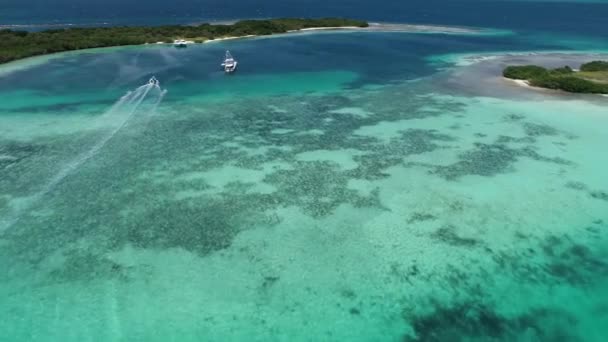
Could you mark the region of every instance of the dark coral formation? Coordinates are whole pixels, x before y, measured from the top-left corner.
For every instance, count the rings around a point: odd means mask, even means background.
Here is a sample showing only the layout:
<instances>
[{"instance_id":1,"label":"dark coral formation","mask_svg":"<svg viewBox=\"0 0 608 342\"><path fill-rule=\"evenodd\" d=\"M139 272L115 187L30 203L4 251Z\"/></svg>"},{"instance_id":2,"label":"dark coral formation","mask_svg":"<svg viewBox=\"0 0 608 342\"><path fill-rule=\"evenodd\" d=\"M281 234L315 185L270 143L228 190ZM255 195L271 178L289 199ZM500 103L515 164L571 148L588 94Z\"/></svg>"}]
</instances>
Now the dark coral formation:
<instances>
[{"instance_id":1,"label":"dark coral formation","mask_svg":"<svg viewBox=\"0 0 608 342\"><path fill-rule=\"evenodd\" d=\"M342 204L384 210L377 189L365 195L347 187L350 179L380 179L388 176L383 172L389 167L402 164L407 156L449 147L452 137L433 130L408 129L401 132L388 143L382 140L354 134L360 128L382 122L441 115L461 111L462 105L455 101L414 96L398 108L375 95L360 102L374 104L365 109L375 114L369 117L331 112L336 109L358 106L349 98L341 95L266 98L261 100L249 99L234 103L208 106L204 112L185 114L181 120L151 120L143 132L123 130L108 143L96 158L92 158L43 199L46 208L62 215L37 216L26 212L18 223L25 228L8 231L4 237L12 241L5 252L36 263L54 250L63 250L73 242L86 237L98 242L100 249L117 250L126 245L152 249L181 248L202 255L226 248L240 231L258 225L278 224L281 219L272 213L277 207L296 206L311 217L320 218L329 215ZM210 171L227 165L266 172L264 182L277 190L271 193L255 193L251 181L237 179L216 191L205 192L212 187L201 178L189 179L183 176L189 173ZM301 162L296 159L296 154L320 149L331 150L353 149L363 151L354 157L357 169L342 170L338 164L326 161ZM10 147L11 156L22 150L24 157L33 153L38 157L43 152L4 144L3 151ZM389 98L413 91L408 86L385 94ZM166 176L141 178L142 173L159 170ZM288 166L268 170L264 169L268 162L278 162ZM197 109L173 103L172 107L187 113ZM199 193L190 197L174 197L179 192ZM269 102L282 110L272 110L267 106ZM76 143L79 137L65 136ZM314 129L322 134L307 134ZM426 110L430 104L438 110ZM165 165L159 168L159 159Z\"/></svg>"},{"instance_id":2,"label":"dark coral formation","mask_svg":"<svg viewBox=\"0 0 608 342\"><path fill-rule=\"evenodd\" d=\"M288 205L298 205L307 213L314 217L326 216L342 204L349 203L357 207L368 206L380 207L378 192L374 192L368 197L360 196L358 192L347 188L347 183L350 178L342 172L338 171L332 163L326 162L295 162L295 170L280 170L267 177L266 181L280 189L279 193L275 195L278 202Z\"/></svg>"},{"instance_id":3,"label":"dark coral formation","mask_svg":"<svg viewBox=\"0 0 608 342\"><path fill-rule=\"evenodd\" d=\"M589 193L592 198L604 201L608 201L608 192L600 191L593 191Z\"/></svg>"},{"instance_id":4,"label":"dark coral formation","mask_svg":"<svg viewBox=\"0 0 608 342\"><path fill-rule=\"evenodd\" d=\"M369 152L371 152L353 159L359 164L357 168L348 174L352 177L373 180L387 177L385 170L391 166L403 164L404 159L408 156L430 152L439 149L448 148L440 143L454 142L454 138L448 135L439 133L435 130L408 129L400 133L398 137L392 138L388 144L373 143L368 145Z\"/></svg>"},{"instance_id":5,"label":"dark coral formation","mask_svg":"<svg viewBox=\"0 0 608 342\"><path fill-rule=\"evenodd\" d=\"M407 335L403 337L403 342L413 342L417 341L424 342L467 341L512 341L531 340L554 341L581 341L578 337L570 334L567 327L576 322L569 316L561 312L552 311L543 309L535 310L512 317L505 316L497 312L490 306L472 302L448 306L437 306L433 312L426 315L411 317L409 313L404 312L404 317L414 330L415 336Z\"/></svg>"},{"instance_id":6,"label":"dark coral formation","mask_svg":"<svg viewBox=\"0 0 608 342\"><path fill-rule=\"evenodd\" d=\"M509 144L513 143L520 144L530 144L535 143L536 139L532 137L528 136L524 137L515 137L503 135L501 135L494 141L498 144Z\"/></svg>"},{"instance_id":7,"label":"dark coral formation","mask_svg":"<svg viewBox=\"0 0 608 342\"><path fill-rule=\"evenodd\" d=\"M510 170L512 166L517 160L519 156L518 150L510 148L502 144L491 144L475 143L475 149L461 154L458 162L447 166L437 166L433 172L449 180L455 180L461 177L468 175L493 176L497 174L506 172Z\"/></svg>"},{"instance_id":8,"label":"dark coral formation","mask_svg":"<svg viewBox=\"0 0 608 342\"><path fill-rule=\"evenodd\" d=\"M29 158L42 152L44 148L43 146L36 144L10 141L5 143L0 143L0 175L6 173L6 177L10 176L8 171L12 172L12 170L7 170L27 158Z\"/></svg>"},{"instance_id":9,"label":"dark coral formation","mask_svg":"<svg viewBox=\"0 0 608 342\"><path fill-rule=\"evenodd\" d=\"M534 160L558 164L559 165L569 165L572 163L559 157L548 157L540 155L531 147L516 148L510 147L504 143L496 143L490 144L480 143L476 143L474 149L460 154L458 162L445 166L435 166L433 172L448 180L456 180L464 176L471 175L475 175L489 177L499 174L513 171L513 165L521 158L529 158Z\"/></svg>"},{"instance_id":10,"label":"dark coral formation","mask_svg":"<svg viewBox=\"0 0 608 342\"><path fill-rule=\"evenodd\" d=\"M571 188L569 189L585 191L588 189L587 185L581 182L578 182L572 181L565 184L566 188Z\"/></svg>"},{"instance_id":11,"label":"dark coral formation","mask_svg":"<svg viewBox=\"0 0 608 342\"><path fill-rule=\"evenodd\" d=\"M608 263L604 261L600 253L588 246L575 242L569 236L549 236L543 240L534 248L514 254L513 253L497 252L493 257L500 270L511 272L515 278L531 282L550 283L561 283L565 282L575 285L582 285L591 283L608 275Z\"/></svg>"},{"instance_id":12,"label":"dark coral formation","mask_svg":"<svg viewBox=\"0 0 608 342\"><path fill-rule=\"evenodd\" d=\"M547 125L527 122L522 123L525 134L530 137L551 136L556 136L560 134L559 130Z\"/></svg>"},{"instance_id":13,"label":"dark coral formation","mask_svg":"<svg viewBox=\"0 0 608 342\"><path fill-rule=\"evenodd\" d=\"M579 191L584 191L588 193L588 194L591 198L608 202L608 192L603 191L599 190L590 190L588 186L585 184L581 182L580 182L571 181L566 183L565 187L571 189Z\"/></svg>"},{"instance_id":14,"label":"dark coral formation","mask_svg":"<svg viewBox=\"0 0 608 342\"><path fill-rule=\"evenodd\" d=\"M434 215L427 213L414 212L408 220L407 223L410 224L418 222L428 221L437 219L438 218Z\"/></svg>"},{"instance_id":15,"label":"dark coral formation","mask_svg":"<svg viewBox=\"0 0 608 342\"><path fill-rule=\"evenodd\" d=\"M446 243L450 245L461 247L473 247L478 245L481 243L479 240L472 238L468 238L459 236L455 231L456 227L448 225L440 228L430 235L431 237L436 240Z\"/></svg>"},{"instance_id":16,"label":"dark coral formation","mask_svg":"<svg viewBox=\"0 0 608 342\"><path fill-rule=\"evenodd\" d=\"M60 282L87 281L93 281L99 278L114 278L120 280L127 280L129 268L122 265L103 256L98 255L90 251L76 249L67 254L61 267L50 271L50 276L52 280Z\"/></svg>"},{"instance_id":17,"label":"dark coral formation","mask_svg":"<svg viewBox=\"0 0 608 342\"><path fill-rule=\"evenodd\" d=\"M511 113L506 115L503 118L504 121L511 122L516 122L525 119L525 116L520 114Z\"/></svg>"},{"instance_id":18,"label":"dark coral formation","mask_svg":"<svg viewBox=\"0 0 608 342\"><path fill-rule=\"evenodd\" d=\"M378 188L364 194L349 187L349 180L378 180L388 177L387 170L393 166L422 167L445 179L454 180L467 175L491 176L509 171L519 159L526 158L568 166L569 161L541 156L533 147L535 137L562 134L551 127L527 123L522 116L512 115L505 118L523 127L528 136L523 138L501 137L493 143L478 143L472 150L461 153L457 162L448 166L410 163L408 157L456 147L457 137L435 129L405 128L387 140L358 134L360 128L381 123L446 115L459 116L465 105L455 100L418 95L413 87L396 86L376 93L361 92L358 99L338 95L314 96L281 96L210 105L201 110L176 102L171 105L180 115L180 120L161 118L151 121L144 132L122 131L105 146L99 156L90 160L76 173L44 198L45 208L60 215L38 216L26 213L19 222L21 229L8 231L3 237L10 240L5 253L36 263L54 251L61 250L69 255L72 242L86 239L97 242L99 250L119 250L126 245L152 249L181 248L202 256L228 247L239 232L259 225L275 225L282 221L275 209L293 206L315 219L325 218L343 205L380 211L387 210L381 202ZM227 166L237 167L265 173L263 182L275 191L267 193L255 193L254 183L246 179L236 179L217 190L200 178L188 179L187 174L211 171ZM362 152L352 156L357 166L346 171L337 163L321 160L304 162L296 158L298 153L322 150L337 151L348 149ZM481 245L479 240L457 234L454 227L444 226L431 235L435 240L458 247L473 247ZM44 154L38 147L16 147L0 143L0 152L19 158ZM410 224L436 220L432 214L415 212L406 222ZM345 107L362 107L370 116L333 112ZM415 265L401 272L409 279L416 277L419 271ZM457 212L467 209L461 201L451 201L450 210ZM0 170L16 160L12 158L0 160ZM141 177L145 173L159 171L163 176ZM59 139L44 147L45 151L63 141ZM269 162L282 165L268 169ZM77 137L65 136L71 141L78 142ZM194 195L181 197L177 193L190 193ZM108 272L96 272L101 276L110 276ZM408 98L395 105L397 98ZM476 138L489 138L479 133ZM280 110L269 108L269 103Z\"/></svg>"},{"instance_id":19,"label":"dark coral formation","mask_svg":"<svg viewBox=\"0 0 608 342\"><path fill-rule=\"evenodd\" d=\"M394 279L400 282L405 283L405 282L410 283L417 277L421 274L421 272L414 259L414 263L407 265L400 263L391 263L389 267L389 275Z\"/></svg>"}]
</instances>

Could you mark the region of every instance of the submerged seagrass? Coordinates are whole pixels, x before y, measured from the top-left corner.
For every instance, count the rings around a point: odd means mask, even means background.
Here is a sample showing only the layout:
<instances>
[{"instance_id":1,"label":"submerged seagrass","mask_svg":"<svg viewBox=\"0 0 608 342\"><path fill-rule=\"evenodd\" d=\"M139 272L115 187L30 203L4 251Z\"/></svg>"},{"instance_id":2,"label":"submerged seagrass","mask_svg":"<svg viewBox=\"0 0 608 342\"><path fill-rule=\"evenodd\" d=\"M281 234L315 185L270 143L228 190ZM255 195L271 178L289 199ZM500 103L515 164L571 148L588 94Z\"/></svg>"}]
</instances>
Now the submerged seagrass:
<instances>
[{"instance_id":1,"label":"submerged seagrass","mask_svg":"<svg viewBox=\"0 0 608 342\"><path fill-rule=\"evenodd\" d=\"M608 158L596 148L608 144L606 98L596 96L583 99L557 94L534 93L502 81L501 66L516 63L558 65L586 60L589 56L543 55L504 56L439 71L424 58L467 49L496 50L512 38L384 33L358 34L330 33L203 45L181 50L157 46L67 55L5 73L0 80L0 260L0 332L10 341L164 341L239 340L460 341L604 341L607 326L608 250ZM244 68L227 78L217 62L227 48L237 52ZM154 73L168 93L144 84Z\"/></svg>"}]
</instances>

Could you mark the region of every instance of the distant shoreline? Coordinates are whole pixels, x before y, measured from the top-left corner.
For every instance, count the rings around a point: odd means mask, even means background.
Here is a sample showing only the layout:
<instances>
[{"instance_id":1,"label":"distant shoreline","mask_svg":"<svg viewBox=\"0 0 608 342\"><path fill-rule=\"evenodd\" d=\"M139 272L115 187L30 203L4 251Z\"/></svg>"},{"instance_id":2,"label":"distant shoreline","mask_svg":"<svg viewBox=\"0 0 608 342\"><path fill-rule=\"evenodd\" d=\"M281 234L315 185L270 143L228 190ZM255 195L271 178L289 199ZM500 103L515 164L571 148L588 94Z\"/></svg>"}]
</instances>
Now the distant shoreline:
<instances>
[{"instance_id":1,"label":"distant shoreline","mask_svg":"<svg viewBox=\"0 0 608 342\"><path fill-rule=\"evenodd\" d=\"M506 77L502 77L505 81L511 84L521 87L529 89L540 92L547 92L564 93L568 93L566 92L561 90L547 89L548 88L537 87L530 85L529 81L525 80L523 80L511 79Z\"/></svg>"},{"instance_id":2,"label":"distant shoreline","mask_svg":"<svg viewBox=\"0 0 608 342\"><path fill-rule=\"evenodd\" d=\"M595 60L590 62L582 63L579 68L574 69L567 64L563 66L555 68L548 68L542 64L531 64L515 63L503 69L503 77L516 81L516 84L539 88L554 90L559 90L571 93L596 94L608 95L608 61L602 60Z\"/></svg>"},{"instance_id":3,"label":"distant shoreline","mask_svg":"<svg viewBox=\"0 0 608 342\"><path fill-rule=\"evenodd\" d=\"M346 26L324 27L312 27L292 30L282 33L274 34L270 36L277 36L310 32L335 31L347 31L370 32L392 32L415 33L441 33L446 34L450 33L455 34L475 34L482 33L483 30L472 29L468 28L442 26L424 25L400 24L390 24L370 23L368 27ZM219 42L229 40L245 39L259 37L263 37L260 35L247 35L243 36L233 36L218 38L212 40L208 40L203 43Z\"/></svg>"},{"instance_id":4,"label":"distant shoreline","mask_svg":"<svg viewBox=\"0 0 608 342\"><path fill-rule=\"evenodd\" d=\"M485 31L480 29L431 25L399 24L389 23L370 23L368 27L348 26L320 27L313 27L291 30L285 32L268 35L256 35L230 36L211 39L202 42L203 44L226 41L262 37L279 36L309 32L340 31L375 32L391 32L414 33L426 33L449 34L481 34ZM197 44L197 42L191 42L191 44ZM162 43L170 45L173 43Z\"/></svg>"},{"instance_id":5,"label":"distant shoreline","mask_svg":"<svg viewBox=\"0 0 608 342\"><path fill-rule=\"evenodd\" d=\"M230 25L218 24L203 24L196 26L173 25L155 26L76 27L64 29L55 29L36 32L24 31L0 30L0 64L35 56L67 51L82 50L93 48L163 43L167 44L179 40L191 41L191 43L203 43L209 40L222 40L253 36L266 36L286 33L303 29L316 28L369 27L367 21L343 18L321 18L317 19L295 18L278 18L266 20L242 20Z\"/></svg>"},{"instance_id":6,"label":"distant shoreline","mask_svg":"<svg viewBox=\"0 0 608 342\"><path fill-rule=\"evenodd\" d=\"M435 55L427 57L427 61L443 71L448 78L451 86L469 90L474 89L485 96L496 97L507 97L524 95L568 98L574 98L578 95L586 96L590 99L599 97L605 99L608 95L596 92L578 91L570 91L556 87L540 87L525 78L504 77L505 66L514 65L530 66L535 65L543 65L549 73L556 70L562 72L564 76L576 75L580 70L580 66L599 60L608 60L608 51L602 50L588 51L584 50L578 51L545 51L532 50L528 51L499 51L475 53L451 54ZM577 67L570 72L564 68L568 65Z\"/></svg>"},{"instance_id":7,"label":"distant shoreline","mask_svg":"<svg viewBox=\"0 0 608 342\"><path fill-rule=\"evenodd\" d=\"M434 34L486 34L493 31L484 29L430 25L399 24L387 23L369 23L357 20L336 18L327 18L323 19L289 19L247 20L228 25L222 24L203 24L199 26L134 27L107 27L66 29L36 32L10 31L0 32L0 65L35 57L44 56L73 51L84 51L92 49L150 45L172 45L175 40L186 36L189 44L209 43L252 38L333 31L425 33ZM164 30L171 32L163 36L158 36L157 32ZM67 46L63 43L55 43L56 41L71 42ZM183 35L176 35L176 31L183 32ZM229 31L234 31L238 35L231 35ZM152 35L156 33L158 38Z\"/></svg>"},{"instance_id":8,"label":"distant shoreline","mask_svg":"<svg viewBox=\"0 0 608 342\"><path fill-rule=\"evenodd\" d=\"M580 93L573 93L558 89L551 89L533 86L529 84L529 81L525 80L516 80L505 77L503 77L503 81L504 80L511 84L528 89L538 92L550 93L557 94L565 94L563 95L572 94L582 94ZM587 95L597 95L603 97L608 97L608 94L603 94L584 94Z\"/></svg>"}]
</instances>

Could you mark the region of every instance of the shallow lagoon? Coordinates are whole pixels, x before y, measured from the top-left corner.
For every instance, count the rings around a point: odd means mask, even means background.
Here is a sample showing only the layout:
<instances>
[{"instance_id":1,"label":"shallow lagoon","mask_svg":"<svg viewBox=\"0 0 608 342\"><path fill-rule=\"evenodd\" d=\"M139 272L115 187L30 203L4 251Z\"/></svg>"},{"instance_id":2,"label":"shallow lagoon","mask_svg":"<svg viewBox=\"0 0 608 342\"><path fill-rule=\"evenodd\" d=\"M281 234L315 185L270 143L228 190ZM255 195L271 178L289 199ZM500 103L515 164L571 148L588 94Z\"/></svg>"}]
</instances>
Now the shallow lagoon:
<instances>
[{"instance_id":1,"label":"shallow lagoon","mask_svg":"<svg viewBox=\"0 0 608 342\"><path fill-rule=\"evenodd\" d=\"M546 44L517 45L514 38L342 33L223 43L179 51L161 47L120 50L97 54L73 54L9 74L0 81L0 223L0 260L6 267L0 276L0 330L8 341L159 340L379 340L446 341L458 336L462 340L604 341L607 332L608 240L608 158L600 149L608 143L606 98L530 92L494 76L493 72L514 59L585 61L585 55L509 56L449 67L428 56L471 51L554 49ZM169 93L151 92L137 105L111 105L155 73ZM242 60L242 71L228 78L219 70L218 57L228 47Z\"/></svg>"}]
</instances>

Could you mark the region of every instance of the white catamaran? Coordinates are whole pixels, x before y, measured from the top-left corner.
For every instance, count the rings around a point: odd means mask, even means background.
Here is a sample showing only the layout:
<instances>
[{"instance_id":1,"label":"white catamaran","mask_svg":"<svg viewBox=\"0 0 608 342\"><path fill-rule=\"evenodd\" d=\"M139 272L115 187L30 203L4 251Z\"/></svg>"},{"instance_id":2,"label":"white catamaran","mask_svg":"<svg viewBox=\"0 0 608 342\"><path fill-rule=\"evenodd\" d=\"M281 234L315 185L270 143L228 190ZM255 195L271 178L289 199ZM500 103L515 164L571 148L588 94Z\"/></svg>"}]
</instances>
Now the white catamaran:
<instances>
[{"instance_id":1,"label":"white catamaran","mask_svg":"<svg viewBox=\"0 0 608 342\"><path fill-rule=\"evenodd\" d=\"M233 73L237 68L238 63L233 57L228 50L226 53L224 61L221 65L226 73Z\"/></svg>"}]
</instances>

